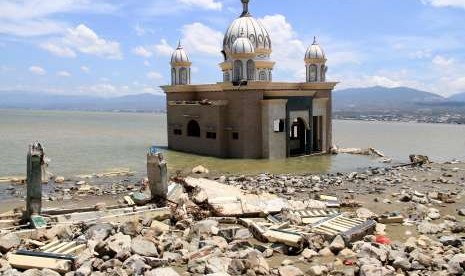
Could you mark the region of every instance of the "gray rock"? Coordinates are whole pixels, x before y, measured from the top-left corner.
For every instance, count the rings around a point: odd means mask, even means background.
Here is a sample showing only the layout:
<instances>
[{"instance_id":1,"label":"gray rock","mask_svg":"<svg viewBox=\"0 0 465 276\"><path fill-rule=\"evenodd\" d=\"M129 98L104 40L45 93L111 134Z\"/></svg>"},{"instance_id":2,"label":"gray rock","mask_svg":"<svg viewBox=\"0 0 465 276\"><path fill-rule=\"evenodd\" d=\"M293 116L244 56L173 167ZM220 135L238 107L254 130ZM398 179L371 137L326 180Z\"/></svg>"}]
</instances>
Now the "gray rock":
<instances>
[{"instance_id":1,"label":"gray rock","mask_svg":"<svg viewBox=\"0 0 465 276\"><path fill-rule=\"evenodd\" d=\"M76 276L89 276L92 272L92 261L86 261L76 270L75 275Z\"/></svg>"},{"instance_id":2,"label":"gray rock","mask_svg":"<svg viewBox=\"0 0 465 276\"><path fill-rule=\"evenodd\" d=\"M123 268L127 270L131 275L142 275L147 268L151 268L145 263L145 259L138 255L133 255L124 261L123 266Z\"/></svg>"},{"instance_id":3,"label":"gray rock","mask_svg":"<svg viewBox=\"0 0 465 276\"><path fill-rule=\"evenodd\" d=\"M301 255L306 259L309 260L313 258L314 257L318 256L318 253L315 251L308 248L306 248L302 251Z\"/></svg>"},{"instance_id":4,"label":"gray rock","mask_svg":"<svg viewBox=\"0 0 465 276\"><path fill-rule=\"evenodd\" d=\"M238 229L235 234L234 237L235 240L243 240L247 239L252 238L252 235L248 229Z\"/></svg>"},{"instance_id":5,"label":"gray rock","mask_svg":"<svg viewBox=\"0 0 465 276\"><path fill-rule=\"evenodd\" d=\"M122 251L127 251L131 249L131 238L129 235L125 235L119 232L114 235L110 237L106 240L108 247L108 249L114 253L115 254L117 254Z\"/></svg>"},{"instance_id":6,"label":"gray rock","mask_svg":"<svg viewBox=\"0 0 465 276\"><path fill-rule=\"evenodd\" d=\"M387 250L380 248L374 246L369 243L365 243L361 246L359 254L357 254L359 258L365 258L363 257L370 258L374 258L384 263L387 259Z\"/></svg>"},{"instance_id":7,"label":"gray rock","mask_svg":"<svg viewBox=\"0 0 465 276\"><path fill-rule=\"evenodd\" d=\"M395 259L392 265L393 267L397 269L399 268L403 270L403 271L407 271L410 270L411 266L411 265L408 259L406 258L399 257Z\"/></svg>"},{"instance_id":8,"label":"gray rock","mask_svg":"<svg viewBox=\"0 0 465 276\"><path fill-rule=\"evenodd\" d=\"M417 226L418 232L420 232L422 234L436 234L443 231L441 226L437 224L433 224L427 221L424 221Z\"/></svg>"},{"instance_id":9,"label":"gray rock","mask_svg":"<svg viewBox=\"0 0 465 276\"><path fill-rule=\"evenodd\" d=\"M459 247L462 245L462 241L460 237L454 236L443 236L438 240L445 246L450 246Z\"/></svg>"},{"instance_id":10,"label":"gray rock","mask_svg":"<svg viewBox=\"0 0 465 276\"><path fill-rule=\"evenodd\" d=\"M456 254L450 259L447 266L447 270L450 275L463 275L465 272L465 268L464 270L465 264L465 254Z\"/></svg>"},{"instance_id":11,"label":"gray rock","mask_svg":"<svg viewBox=\"0 0 465 276\"><path fill-rule=\"evenodd\" d=\"M10 233L0 238L0 252L4 254L8 252L12 249L16 248L20 245L21 241L19 237L15 234L14 233Z\"/></svg>"},{"instance_id":12,"label":"gray rock","mask_svg":"<svg viewBox=\"0 0 465 276\"><path fill-rule=\"evenodd\" d=\"M141 237L137 237L132 240L131 245L132 252L139 255L143 256L152 257L159 257L159 254L157 249L154 243L151 241Z\"/></svg>"},{"instance_id":13,"label":"gray rock","mask_svg":"<svg viewBox=\"0 0 465 276\"><path fill-rule=\"evenodd\" d=\"M112 225L108 223L104 223L102 224L97 224L92 226L87 230L86 235L87 239L92 240L104 240L109 237L113 230L113 225Z\"/></svg>"},{"instance_id":14,"label":"gray rock","mask_svg":"<svg viewBox=\"0 0 465 276\"><path fill-rule=\"evenodd\" d=\"M169 267L165 267L163 268L157 268L145 273L144 275L147 276L179 276L179 274L173 269Z\"/></svg>"},{"instance_id":15,"label":"gray rock","mask_svg":"<svg viewBox=\"0 0 465 276\"><path fill-rule=\"evenodd\" d=\"M461 216L465 216L465 208L460 209L458 210L458 214Z\"/></svg>"},{"instance_id":16,"label":"gray rock","mask_svg":"<svg viewBox=\"0 0 465 276\"><path fill-rule=\"evenodd\" d=\"M360 267L360 276L392 276L396 275L395 271L387 268L387 267L372 265L364 265Z\"/></svg>"},{"instance_id":17,"label":"gray rock","mask_svg":"<svg viewBox=\"0 0 465 276\"><path fill-rule=\"evenodd\" d=\"M217 272L227 273L229 267L231 262L231 258L221 257L212 257L207 260L206 267L206 273L219 273Z\"/></svg>"},{"instance_id":18,"label":"gray rock","mask_svg":"<svg viewBox=\"0 0 465 276\"><path fill-rule=\"evenodd\" d=\"M59 276L61 275L57 272L50 269L42 269L42 276Z\"/></svg>"},{"instance_id":19,"label":"gray rock","mask_svg":"<svg viewBox=\"0 0 465 276\"><path fill-rule=\"evenodd\" d=\"M121 224L120 229L121 232L126 235L133 237L137 236L141 231L142 229L142 225L137 221L128 221Z\"/></svg>"},{"instance_id":20,"label":"gray rock","mask_svg":"<svg viewBox=\"0 0 465 276\"><path fill-rule=\"evenodd\" d=\"M287 266L282 266L278 268L279 275L282 276L303 276L304 274L300 269L294 266L290 265L285 265Z\"/></svg>"},{"instance_id":21,"label":"gray rock","mask_svg":"<svg viewBox=\"0 0 465 276\"><path fill-rule=\"evenodd\" d=\"M329 246L330 250L335 254L336 254L345 248L345 242L343 238L339 235L337 236L336 236Z\"/></svg>"},{"instance_id":22,"label":"gray rock","mask_svg":"<svg viewBox=\"0 0 465 276\"><path fill-rule=\"evenodd\" d=\"M246 272L246 268L243 261L238 259L232 259L229 265L228 270L227 272L231 275L242 275Z\"/></svg>"},{"instance_id":23,"label":"gray rock","mask_svg":"<svg viewBox=\"0 0 465 276\"><path fill-rule=\"evenodd\" d=\"M199 235L212 233L211 232L212 230L212 227L218 227L218 221L212 220L207 220L209 219L201 221L200 221L196 223L192 226L192 232Z\"/></svg>"},{"instance_id":24,"label":"gray rock","mask_svg":"<svg viewBox=\"0 0 465 276\"><path fill-rule=\"evenodd\" d=\"M310 268L307 272L308 275L314 276L327 275L328 271L328 267L327 267L323 265L317 265L310 267Z\"/></svg>"},{"instance_id":25,"label":"gray rock","mask_svg":"<svg viewBox=\"0 0 465 276\"><path fill-rule=\"evenodd\" d=\"M41 276L42 273L41 272L39 269L29 269L25 271L24 270L23 275L26 276Z\"/></svg>"}]
</instances>

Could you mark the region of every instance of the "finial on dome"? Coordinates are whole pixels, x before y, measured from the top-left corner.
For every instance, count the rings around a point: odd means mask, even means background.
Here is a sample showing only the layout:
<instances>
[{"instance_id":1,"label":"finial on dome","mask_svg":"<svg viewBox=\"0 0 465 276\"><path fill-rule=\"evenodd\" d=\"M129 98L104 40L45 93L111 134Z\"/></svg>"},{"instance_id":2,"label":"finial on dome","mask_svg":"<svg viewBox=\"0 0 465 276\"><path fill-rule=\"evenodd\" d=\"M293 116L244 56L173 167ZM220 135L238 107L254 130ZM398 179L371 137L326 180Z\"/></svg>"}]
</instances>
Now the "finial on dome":
<instances>
[{"instance_id":1,"label":"finial on dome","mask_svg":"<svg viewBox=\"0 0 465 276\"><path fill-rule=\"evenodd\" d=\"M178 45L177 49L179 49L183 48L181 43L181 39L178 40Z\"/></svg>"},{"instance_id":2,"label":"finial on dome","mask_svg":"<svg viewBox=\"0 0 465 276\"><path fill-rule=\"evenodd\" d=\"M314 36L313 45L317 45L318 43L317 38L318 37Z\"/></svg>"},{"instance_id":3,"label":"finial on dome","mask_svg":"<svg viewBox=\"0 0 465 276\"><path fill-rule=\"evenodd\" d=\"M250 16L249 10L248 8L249 0L241 0L241 1L243 4L243 11L241 15L241 17Z\"/></svg>"}]
</instances>

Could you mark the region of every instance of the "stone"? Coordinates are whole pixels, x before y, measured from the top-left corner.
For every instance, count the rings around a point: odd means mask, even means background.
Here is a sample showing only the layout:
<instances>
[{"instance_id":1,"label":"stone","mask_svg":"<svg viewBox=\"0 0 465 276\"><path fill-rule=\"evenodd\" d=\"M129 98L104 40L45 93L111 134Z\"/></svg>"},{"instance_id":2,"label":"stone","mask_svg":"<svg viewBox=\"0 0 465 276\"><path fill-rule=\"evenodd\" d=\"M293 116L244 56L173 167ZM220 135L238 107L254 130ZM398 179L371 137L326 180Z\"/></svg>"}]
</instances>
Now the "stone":
<instances>
[{"instance_id":1,"label":"stone","mask_svg":"<svg viewBox=\"0 0 465 276\"><path fill-rule=\"evenodd\" d=\"M116 254L122 251L126 251L131 250L131 238L129 235L125 235L119 232L114 235L110 237L106 240L108 248L114 254Z\"/></svg>"},{"instance_id":2,"label":"stone","mask_svg":"<svg viewBox=\"0 0 465 276\"><path fill-rule=\"evenodd\" d=\"M441 216L439 210L434 208L430 208L428 209L428 213L427 215L430 219L435 220L439 219Z\"/></svg>"},{"instance_id":3,"label":"stone","mask_svg":"<svg viewBox=\"0 0 465 276\"><path fill-rule=\"evenodd\" d=\"M198 166L197 166L192 169L192 173L195 174L208 174L209 172L210 171L206 168L200 165Z\"/></svg>"},{"instance_id":4,"label":"stone","mask_svg":"<svg viewBox=\"0 0 465 276\"><path fill-rule=\"evenodd\" d=\"M279 275L282 276L303 276L304 274L300 269L294 266L290 265L285 265L287 266L282 266L278 268Z\"/></svg>"},{"instance_id":5,"label":"stone","mask_svg":"<svg viewBox=\"0 0 465 276\"><path fill-rule=\"evenodd\" d=\"M205 190L201 189L192 197L192 200L197 204L202 204L207 202L208 200L208 196Z\"/></svg>"},{"instance_id":6,"label":"stone","mask_svg":"<svg viewBox=\"0 0 465 276\"><path fill-rule=\"evenodd\" d=\"M145 273L144 276L179 276L179 275L173 268L167 267L163 267L165 268L157 268Z\"/></svg>"},{"instance_id":7,"label":"stone","mask_svg":"<svg viewBox=\"0 0 465 276\"><path fill-rule=\"evenodd\" d=\"M345 242L341 236L339 235L337 236L336 236L329 246L330 250L335 254L336 254L340 251L345 248Z\"/></svg>"},{"instance_id":8,"label":"stone","mask_svg":"<svg viewBox=\"0 0 465 276\"><path fill-rule=\"evenodd\" d=\"M157 249L154 243L151 241L141 237L137 237L132 240L131 244L131 248L133 253L138 254L142 256L153 257L159 257L159 254Z\"/></svg>"},{"instance_id":9,"label":"stone","mask_svg":"<svg viewBox=\"0 0 465 276\"><path fill-rule=\"evenodd\" d=\"M92 272L92 261L86 261L76 270L75 275L76 276L89 276Z\"/></svg>"},{"instance_id":10,"label":"stone","mask_svg":"<svg viewBox=\"0 0 465 276\"><path fill-rule=\"evenodd\" d=\"M237 240L243 240L247 239L252 238L252 235L249 229L238 229L234 235L234 239Z\"/></svg>"},{"instance_id":11,"label":"stone","mask_svg":"<svg viewBox=\"0 0 465 276\"><path fill-rule=\"evenodd\" d=\"M307 274L312 276L327 275L327 274L329 271L328 267L327 267L323 265L314 265L316 266L311 266L309 270L308 269Z\"/></svg>"},{"instance_id":12,"label":"stone","mask_svg":"<svg viewBox=\"0 0 465 276\"><path fill-rule=\"evenodd\" d=\"M334 256L333 252L329 249L331 248L326 247L322 249L318 252L320 256L325 257L330 257Z\"/></svg>"},{"instance_id":13,"label":"stone","mask_svg":"<svg viewBox=\"0 0 465 276\"><path fill-rule=\"evenodd\" d=\"M361 246L360 250L357 255L360 259L365 257L370 258L374 258L384 263L387 259L387 251L383 249L374 246L369 243L365 243Z\"/></svg>"},{"instance_id":14,"label":"stone","mask_svg":"<svg viewBox=\"0 0 465 276\"><path fill-rule=\"evenodd\" d=\"M187 266L188 271L195 274L205 274L206 268L206 260L202 258L197 258L199 259L189 259Z\"/></svg>"},{"instance_id":15,"label":"stone","mask_svg":"<svg viewBox=\"0 0 465 276\"><path fill-rule=\"evenodd\" d=\"M221 257L212 257L207 260L205 268L206 269L206 273L227 273L229 267L231 262L231 258Z\"/></svg>"},{"instance_id":16,"label":"stone","mask_svg":"<svg viewBox=\"0 0 465 276\"><path fill-rule=\"evenodd\" d=\"M104 270L103 271L114 268L118 267L122 267L123 265L124 264L120 261L116 259L111 259L105 262L100 266L100 270Z\"/></svg>"},{"instance_id":17,"label":"stone","mask_svg":"<svg viewBox=\"0 0 465 276\"><path fill-rule=\"evenodd\" d=\"M242 275L245 273L246 269L246 268L243 261L238 259L232 259L229 265L228 270L227 272L231 275Z\"/></svg>"},{"instance_id":18,"label":"stone","mask_svg":"<svg viewBox=\"0 0 465 276\"><path fill-rule=\"evenodd\" d=\"M356 210L356 214L358 218L365 219L374 218L379 217L375 213L366 208L359 208Z\"/></svg>"},{"instance_id":19,"label":"stone","mask_svg":"<svg viewBox=\"0 0 465 276\"><path fill-rule=\"evenodd\" d=\"M209 219L201 221L200 221L196 223L192 226L192 232L198 235L206 234L207 233L211 233L212 229L212 227L218 227L218 221L212 220L207 220Z\"/></svg>"},{"instance_id":20,"label":"stone","mask_svg":"<svg viewBox=\"0 0 465 276\"><path fill-rule=\"evenodd\" d=\"M458 214L461 216L465 216L465 208L460 209L458 210Z\"/></svg>"},{"instance_id":21,"label":"stone","mask_svg":"<svg viewBox=\"0 0 465 276\"><path fill-rule=\"evenodd\" d=\"M142 229L142 224L137 221L128 221L123 223L122 223L120 227L120 231L124 234L133 237L137 236L141 231Z\"/></svg>"},{"instance_id":22,"label":"stone","mask_svg":"<svg viewBox=\"0 0 465 276\"><path fill-rule=\"evenodd\" d=\"M448 246L459 247L462 245L462 241L460 237L456 236L441 236L439 240L444 246Z\"/></svg>"},{"instance_id":23,"label":"stone","mask_svg":"<svg viewBox=\"0 0 465 276\"><path fill-rule=\"evenodd\" d=\"M417 227L419 233L424 234L436 234L440 232L442 232L442 228L440 225L434 224L431 223L427 221L422 221Z\"/></svg>"},{"instance_id":24,"label":"stone","mask_svg":"<svg viewBox=\"0 0 465 276\"><path fill-rule=\"evenodd\" d=\"M401 257L397 257L392 264L393 267L397 269L399 268L403 270L403 271L407 271L410 270L411 266L411 265L408 259L406 258Z\"/></svg>"},{"instance_id":25,"label":"stone","mask_svg":"<svg viewBox=\"0 0 465 276\"><path fill-rule=\"evenodd\" d=\"M102 224L97 224L92 226L87 230L86 235L87 239L92 240L104 240L109 237L113 230L113 225L112 225L108 223L104 223Z\"/></svg>"},{"instance_id":26,"label":"stone","mask_svg":"<svg viewBox=\"0 0 465 276\"><path fill-rule=\"evenodd\" d=\"M360 276L379 276L377 275L384 276L392 276L396 275L394 269L389 269L386 267L375 265L369 264L365 264L367 265L362 265L360 268Z\"/></svg>"},{"instance_id":27,"label":"stone","mask_svg":"<svg viewBox=\"0 0 465 276\"><path fill-rule=\"evenodd\" d=\"M447 270L450 275L463 275L465 272L465 254L456 254L450 259L447 265Z\"/></svg>"},{"instance_id":28,"label":"stone","mask_svg":"<svg viewBox=\"0 0 465 276\"><path fill-rule=\"evenodd\" d=\"M124 269L128 271L130 275L142 275L147 268L151 268L147 264L146 266L145 259L138 255L133 255L124 261L123 266Z\"/></svg>"},{"instance_id":29,"label":"stone","mask_svg":"<svg viewBox=\"0 0 465 276\"><path fill-rule=\"evenodd\" d=\"M57 272L50 269L44 268L46 269L42 269L41 274L42 272L41 276L59 276L61 275Z\"/></svg>"},{"instance_id":30,"label":"stone","mask_svg":"<svg viewBox=\"0 0 465 276\"><path fill-rule=\"evenodd\" d=\"M26 276L41 276L42 273L41 272L39 269L29 269L25 271L24 271L23 275Z\"/></svg>"},{"instance_id":31,"label":"stone","mask_svg":"<svg viewBox=\"0 0 465 276\"><path fill-rule=\"evenodd\" d=\"M351 258L356 257L357 254L353 251L350 249L346 248L342 250L341 250L338 255L339 256L343 258Z\"/></svg>"},{"instance_id":32,"label":"stone","mask_svg":"<svg viewBox=\"0 0 465 276\"><path fill-rule=\"evenodd\" d=\"M2 253L4 254L15 248L19 247L21 241L17 234L11 233L10 233L0 238L0 253Z\"/></svg>"},{"instance_id":33,"label":"stone","mask_svg":"<svg viewBox=\"0 0 465 276\"><path fill-rule=\"evenodd\" d=\"M318 256L318 253L315 251L308 248L306 248L302 251L301 255L307 260L309 260L313 258L314 257Z\"/></svg>"}]
</instances>

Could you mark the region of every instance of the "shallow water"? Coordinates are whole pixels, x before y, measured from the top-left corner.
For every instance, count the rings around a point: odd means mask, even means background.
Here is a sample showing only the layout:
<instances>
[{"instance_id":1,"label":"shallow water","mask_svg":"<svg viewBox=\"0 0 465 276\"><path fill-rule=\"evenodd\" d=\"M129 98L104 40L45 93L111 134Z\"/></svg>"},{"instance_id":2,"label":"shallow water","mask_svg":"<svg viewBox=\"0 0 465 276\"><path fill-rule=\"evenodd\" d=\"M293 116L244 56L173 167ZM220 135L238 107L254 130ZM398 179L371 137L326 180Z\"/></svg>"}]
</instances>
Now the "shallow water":
<instances>
[{"instance_id":1,"label":"shallow water","mask_svg":"<svg viewBox=\"0 0 465 276\"><path fill-rule=\"evenodd\" d=\"M145 151L153 144L163 149L167 146L166 127L166 114L119 113L54 111L0 110L0 176L24 175L26 168L26 157L27 145L38 139L45 148L47 156L51 159L50 170L55 174L68 176L102 172L121 167L145 173ZM465 126L405 123L364 122L358 121L334 121L334 140L337 145L344 147L374 147L384 152L396 162L406 162L410 153L426 154L439 162L455 158L465 160ZM215 173L250 174L263 172L286 173L352 171L370 166L380 166L379 160L375 158L347 155L304 157L281 160L228 160L199 156L164 150L171 171L181 170L186 171L201 163Z\"/></svg>"}]
</instances>

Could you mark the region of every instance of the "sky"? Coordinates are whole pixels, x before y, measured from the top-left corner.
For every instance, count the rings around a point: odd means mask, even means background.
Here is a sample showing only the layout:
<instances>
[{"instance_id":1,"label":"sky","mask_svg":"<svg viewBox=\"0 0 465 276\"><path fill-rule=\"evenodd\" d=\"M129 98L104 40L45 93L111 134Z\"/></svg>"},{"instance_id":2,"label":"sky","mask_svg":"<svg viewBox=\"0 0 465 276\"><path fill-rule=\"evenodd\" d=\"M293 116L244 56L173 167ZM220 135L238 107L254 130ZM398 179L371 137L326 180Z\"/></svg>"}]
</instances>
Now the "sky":
<instances>
[{"instance_id":1,"label":"sky","mask_svg":"<svg viewBox=\"0 0 465 276\"><path fill-rule=\"evenodd\" d=\"M222 61L221 50L224 32L232 21L240 15L243 6L239 0L0 0L0 91L33 91L72 95L94 95L107 97L145 93L161 93L159 86L170 83L169 62L171 54L180 39L192 62L192 80L194 84L219 82L222 78L218 64ZM340 82L336 88L367 87L378 85L389 87L407 86L447 96L465 91L465 0L251 0L249 9L254 17L263 22L271 36L273 51L272 58L275 62L274 81L305 81L304 53L316 35L328 58L328 80Z\"/></svg>"}]
</instances>

